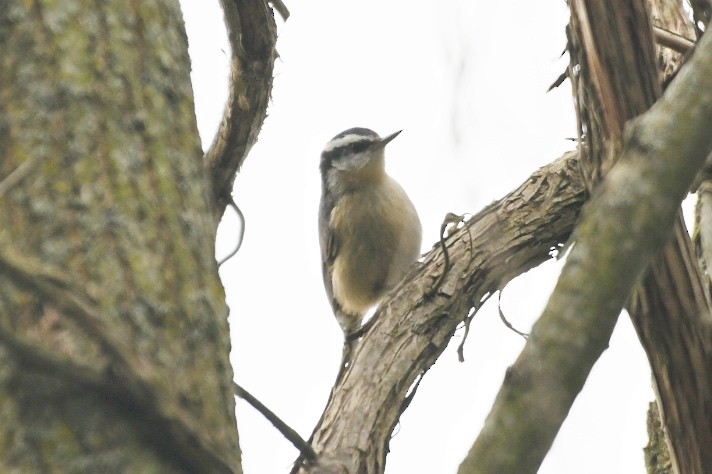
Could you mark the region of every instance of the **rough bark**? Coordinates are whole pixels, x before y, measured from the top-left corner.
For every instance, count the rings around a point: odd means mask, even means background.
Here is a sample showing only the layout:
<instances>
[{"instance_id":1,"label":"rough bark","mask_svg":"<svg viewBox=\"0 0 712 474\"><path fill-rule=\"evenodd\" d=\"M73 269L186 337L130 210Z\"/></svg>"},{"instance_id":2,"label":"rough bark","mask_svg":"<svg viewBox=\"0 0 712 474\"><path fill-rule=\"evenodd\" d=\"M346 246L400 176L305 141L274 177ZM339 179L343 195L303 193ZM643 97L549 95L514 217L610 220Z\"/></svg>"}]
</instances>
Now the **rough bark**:
<instances>
[{"instance_id":1,"label":"rough bark","mask_svg":"<svg viewBox=\"0 0 712 474\"><path fill-rule=\"evenodd\" d=\"M6 1L0 9L0 223L0 418L0 472L41 472L54 469L70 472L241 472L232 390L227 310L215 263L213 215L195 120L186 36L178 2L104 2L35 0L31 2Z\"/></svg>"},{"instance_id":2,"label":"rough bark","mask_svg":"<svg viewBox=\"0 0 712 474\"><path fill-rule=\"evenodd\" d=\"M584 197L577 156L573 151L538 171L522 186L469 219L446 242L451 267L445 270L445 258L440 246L436 245L379 309L373 326L360 342L353 356L352 363L334 389L324 415L313 435L313 446L320 458L318 464L302 467L301 472L332 472L381 473L384 469L389 440L394 426L414 395L417 383L446 347L452 335L473 308L475 313L484 301L513 278L548 259L561 248L572 230ZM446 271L440 286L436 284Z\"/></svg>"},{"instance_id":3,"label":"rough bark","mask_svg":"<svg viewBox=\"0 0 712 474\"><path fill-rule=\"evenodd\" d=\"M652 259L663 248L677 219L679 205L712 148L712 137L707 126L712 119L712 37L704 38L689 63L671 84L663 98L649 111L629 125L619 161L606 176L585 208L574 235L576 240L554 291L541 317L535 325L521 355L509 370L484 428L461 467L461 473L533 473L537 471L592 366L606 347L619 313L634 286ZM699 450L706 450L704 440L697 439ZM608 91L616 89L610 83Z\"/></svg>"},{"instance_id":4,"label":"rough bark","mask_svg":"<svg viewBox=\"0 0 712 474\"><path fill-rule=\"evenodd\" d=\"M709 375L712 364L712 350L707 320L709 316L709 297L692 249L691 241L680 217L675 226L674 237L654 263L627 305L632 320L651 365L665 424L672 444L671 457L682 473L705 472L712 464L712 453L700 447L712 444L711 432L712 414L702 401L712 396L712 380ZM572 63L580 67L575 89L579 97L587 97L587 102L578 101L578 110L587 147L600 155L587 155L583 160L590 187L594 186L599 176L604 174L619 146L624 123L645 111L660 95L660 75L656 67L646 3L641 0L622 2L597 2L578 0L571 2L572 16ZM666 20L665 27L679 27L680 18L669 18L672 7L669 2L655 2L653 9L659 21ZM678 122L676 127L691 127L697 124ZM701 93L705 92L693 83L692 88ZM670 73L670 66L663 68L663 74ZM674 159L676 150L671 150L669 159Z\"/></svg>"},{"instance_id":5,"label":"rough bark","mask_svg":"<svg viewBox=\"0 0 712 474\"><path fill-rule=\"evenodd\" d=\"M463 233L452 245L462 245L464 252L452 255L453 271L460 276L456 283L449 283L454 290L444 292L454 299L447 308L431 308L426 305L430 300L416 294L427 295L427 287L417 275L410 277L402 290L404 295L396 293L393 300L384 304L378 315L386 320L395 318L396 323L384 323L379 329L378 322L366 336L347 377L335 387L324 415L313 435L315 449L320 455L320 462L316 465L302 467L302 472L383 472L388 445L387 441L390 430L413 395L408 389L417 387L417 382L440 352L452 330L452 321L459 321L464 313L471 308L477 309L477 303L492 291L487 279L475 270L473 277L468 271L467 241ZM468 290L472 304L468 305L465 301L458 303L460 285L466 286L473 281L481 282ZM506 267L518 273L525 270L516 259L506 261ZM474 268L488 267L489 257L484 255ZM438 276L425 266L420 272L431 274L430 278L434 285ZM659 91L659 86L655 82L647 84L654 97ZM418 320L422 317L434 327L430 330ZM437 247L425 262L430 263L438 251ZM654 67L655 63L651 52L647 66ZM604 148L591 156L605 157ZM384 367L391 367L389 373L378 372ZM441 288L448 288L448 274ZM496 229L492 235L508 235ZM547 390L546 394L550 399L556 395ZM621 126L625 121L624 114L619 117ZM405 377L397 372L399 363ZM608 341L604 330L601 341ZM388 352L387 347L393 348L395 356ZM443 334L438 332L440 327L448 330ZM393 305L402 300L404 307ZM650 36L650 27L643 32ZM478 249L482 246L476 243L473 248ZM646 104L644 95L640 102ZM523 232L533 232L527 227ZM500 268L505 261L499 260ZM512 223L521 223L515 218ZM423 334L422 341L416 338ZM506 248L508 241L501 244ZM490 472L508 472L494 470Z\"/></svg>"}]
</instances>

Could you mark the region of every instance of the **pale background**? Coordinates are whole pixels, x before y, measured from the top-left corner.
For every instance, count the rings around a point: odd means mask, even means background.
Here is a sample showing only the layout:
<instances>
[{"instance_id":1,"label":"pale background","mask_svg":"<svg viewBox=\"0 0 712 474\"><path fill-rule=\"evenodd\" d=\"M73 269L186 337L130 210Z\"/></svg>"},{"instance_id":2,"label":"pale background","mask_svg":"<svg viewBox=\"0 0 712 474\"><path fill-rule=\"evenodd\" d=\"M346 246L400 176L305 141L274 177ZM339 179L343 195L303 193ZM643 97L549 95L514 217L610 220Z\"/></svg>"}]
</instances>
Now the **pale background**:
<instances>
[{"instance_id":1,"label":"pale background","mask_svg":"<svg viewBox=\"0 0 712 474\"><path fill-rule=\"evenodd\" d=\"M236 379L307 439L321 413L336 375L343 336L331 313L322 287L316 223L320 186L318 167L320 150L331 137L346 128L364 126L383 134L405 130L387 149L387 170L403 185L419 211L424 228L423 252L437 240L440 223L447 212L474 213L513 189L537 169L573 147L575 122L569 82L550 93L545 91L567 66L565 27L569 17L565 2L378 1L292 0L287 3L292 15L285 24L278 18L279 41L272 99L260 137L236 180L234 196L248 220L244 243L238 255L220 269L229 305ZM462 329L423 381L414 400L394 432L387 464L387 473L454 473L487 417L506 370L523 347L523 340L500 323L495 296L476 314L465 349L466 363L458 363L455 351L462 337ZM643 454L647 402L653 399L648 365L627 316L622 315L608 349L595 366L539 473L644 473ZM205 148L211 143L226 99L229 49L217 0L181 0L189 37L199 129ZM248 404L238 399L237 416L246 473L287 473L298 452ZM515 280L503 291L502 310L516 327L527 332L542 310L562 264L551 261ZM218 259L234 246L238 228L236 217L228 210L217 239Z\"/></svg>"}]
</instances>

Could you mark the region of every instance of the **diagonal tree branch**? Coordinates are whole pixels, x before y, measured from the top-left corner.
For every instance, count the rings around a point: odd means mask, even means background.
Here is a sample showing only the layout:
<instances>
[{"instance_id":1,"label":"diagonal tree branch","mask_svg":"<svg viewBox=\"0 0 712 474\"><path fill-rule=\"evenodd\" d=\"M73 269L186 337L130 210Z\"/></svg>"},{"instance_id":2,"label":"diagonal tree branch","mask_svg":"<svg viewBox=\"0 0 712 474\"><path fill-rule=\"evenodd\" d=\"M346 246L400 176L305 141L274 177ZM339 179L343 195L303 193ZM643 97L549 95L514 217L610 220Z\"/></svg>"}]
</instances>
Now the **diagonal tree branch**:
<instances>
[{"instance_id":1,"label":"diagonal tree branch","mask_svg":"<svg viewBox=\"0 0 712 474\"><path fill-rule=\"evenodd\" d=\"M631 124L619 162L608 174L586 207L575 233L576 241L549 302L518 359L509 370L483 430L460 468L460 473L533 473L537 471L592 366L606 347L619 313L635 284L651 260L663 247L676 220L679 206L696 174L712 149L712 137L707 126L712 120L712 38L704 38L690 62L671 84L663 98L648 112Z\"/></svg>"},{"instance_id":2,"label":"diagonal tree branch","mask_svg":"<svg viewBox=\"0 0 712 474\"><path fill-rule=\"evenodd\" d=\"M216 220L220 219L228 203L236 173L256 141L265 118L272 87L274 62L276 57L276 42L277 36L273 13L266 0L249 1L245 0L220 0L224 13L231 53L231 62L228 100L219 129L210 148L206 153L204 159L206 168L212 187Z\"/></svg>"},{"instance_id":3,"label":"diagonal tree branch","mask_svg":"<svg viewBox=\"0 0 712 474\"><path fill-rule=\"evenodd\" d=\"M679 53L687 53L691 51L694 46L694 42L684 37L658 27L654 27L654 33L656 42L661 45L669 48Z\"/></svg>"},{"instance_id":4,"label":"diagonal tree branch","mask_svg":"<svg viewBox=\"0 0 712 474\"><path fill-rule=\"evenodd\" d=\"M473 307L476 312L483 301L515 277L547 260L562 247L571 233L584 200L584 187L579 170L578 153L570 152L537 171L517 189L472 217L446 241L451 265L434 295L428 296L443 274L446 260L439 244L424 257L423 264L413 269L404 281L380 307L371 330L363 337L354 353L352 363L334 388L331 399L313 435L312 445L319 456L318 464L304 466L300 472L339 472L382 473L392 430L413 394L411 389L445 349L452 335ZM301 459L293 472L300 471Z\"/></svg>"},{"instance_id":5,"label":"diagonal tree branch","mask_svg":"<svg viewBox=\"0 0 712 474\"><path fill-rule=\"evenodd\" d=\"M412 389L439 355L458 324L472 307L474 311L494 291L505 286L510 279L543 261L551 250L557 250L571 230L574 221L568 219L578 211L560 208L561 200L545 205L537 198L574 199L568 205L580 206L583 200L581 175L568 167L578 165L577 157L567 156L567 177L563 182L557 169L562 162L555 163L535 174L527 183L503 200L484 210L468 222L464 229L450 238L448 244L454 265L447 274L435 298L427 298L433 287L443 275L444 256L437 247L427 255L420 272L409 276L401 289L395 291L392 300L382 305L373 328L363 339L345 376L335 388L327 408L313 435L313 445L320 457L318 463L304 466L298 461L293 472L316 472L341 470L345 472L383 472L389 437L393 426L413 395ZM561 213L562 221L556 221L556 214L542 215L544 207L548 212ZM487 241L494 235L507 237L498 242ZM542 228L555 233L542 239ZM497 217L495 226L491 220L494 213ZM504 226L508 217L510 226ZM392 368L384 373L383 367ZM392 411L384 407L395 406Z\"/></svg>"},{"instance_id":6,"label":"diagonal tree branch","mask_svg":"<svg viewBox=\"0 0 712 474\"><path fill-rule=\"evenodd\" d=\"M235 382L233 384L235 395L243 399L262 415L296 448L300 451L301 455L310 460L315 460L316 456L310 444L303 440L299 434L249 392Z\"/></svg>"},{"instance_id":7,"label":"diagonal tree branch","mask_svg":"<svg viewBox=\"0 0 712 474\"><path fill-rule=\"evenodd\" d=\"M509 279L539 263L526 259L532 252L542 258L539 252L557 249L565 239L554 242L536 239L542 230L533 223L540 224L547 219L538 220L538 201L534 200L529 208L507 207L506 200L518 201L539 186L548 188L553 182L545 180L526 190L532 181L471 219L460 233L450 238L448 243L454 263L434 299L427 296L443 274L444 258L438 247L427 255L420 273L410 275L406 280L407 284L394 292L393 299L382 305L373 328L364 338L346 375L334 389L329 404L313 435L313 444L320 458L316 464L302 466L300 459L292 472L383 472L389 435L401 412L407 407L417 383L441 352L458 323L471 307L475 310L493 291L504 286ZM491 213L506 213L505 209L512 211L511 221L515 229L490 226ZM511 240L505 238L498 248L487 244L487 233L509 236L508 230L513 236ZM589 156L608 156L606 146L587 152ZM657 97L660 88L654 82L649 84L648 97ZM628 119L626 111L620 111L616 123L621 127ZM567 225L549 219L548 224L561 232ZM567 191L553 183L551 197ZM649 27L641 37L650 39L651 31ZM616 97L615 91L608 91L608 99ZM555 203L549 210L558 213ZM516 259L516 252L521 253L522 260ZM655 65L653 60L642 69ZM471 232L469 240L463 232ZM582 186L579 180L573 187ZM639 103L650 105L643 99ZM498 267L491 273L493 265Z\"/></svg>"},{"instance_id":8,"label":"diagonal tree branch","mask_svg":"<svg viewBox=\"0 0 712 474\"><path fill-rule=\"evenodd\" d=\"M701 448L712 443L709 427L712 422L712 414L700 399L712 397L712 380L709 376L712 358L706 319L710 313L708 295L683 220L679 218L671 240L634 293L628 305L629 313L649 360L657 388L661 411L671 445L671 458L682 472L705 472L704 466L712 465L712 454ZM579 96L588 97L587 101L578 100L579 114L589 149L609 157L600 163L592 154L583 158L589 185L594 185L600 175L614 162L615 150L619 149L623 123L643 113L660 96L659 75L654 55L646 2L639 0L596 2L585 0L571 1L573 45L572 64L577 63L581 71L575 89ZM682 7L675 1L656 0L650 2L657 20L669 29L682 30L680 15L670 15ZM662 69L664 76L673 76L675 57L663 58ZM685 124L678 122L676 126L709 127L709 123ZM696 84L691 86L696 93L703 93L705 89Z\"/></svg>"}]
</instances>

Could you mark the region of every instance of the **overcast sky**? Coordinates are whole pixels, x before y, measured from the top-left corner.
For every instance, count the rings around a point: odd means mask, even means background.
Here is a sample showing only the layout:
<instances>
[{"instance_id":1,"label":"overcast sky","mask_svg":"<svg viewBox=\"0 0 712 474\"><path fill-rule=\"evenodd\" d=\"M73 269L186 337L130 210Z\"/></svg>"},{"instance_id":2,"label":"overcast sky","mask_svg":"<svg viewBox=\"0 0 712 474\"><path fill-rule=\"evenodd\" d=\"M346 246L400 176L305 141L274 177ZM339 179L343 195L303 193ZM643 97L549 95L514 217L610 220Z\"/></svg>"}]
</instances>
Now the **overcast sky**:
<instances>
[{"instance_id":1,"label":"overcast sky","mask_svg":"<svg viewBox=\"0 0 712 474\"><path fill-rule=\"evenodd\" d=\"M318 165L321 148L333 135L353 126L371 127L382 135L403 129L403 133L387 147L387 170L408 191L424 223L423 252L437 241L440 224L446 212L474 213L513 189L537 169L573 147L567 139L577 135L569 82L547 94L547 87L564 71L569 57L563 56L568 11L564 2L377 1L287 0L292 15L286 23L278 19L278 57L271 104L260 137L236 180L234 196L247 218L245 239L240 253L220 270L229 303L236 380L307 438L322 412L338 368L343 335L330 310L321 281L316 219L320 188ZM449 348L426 375L411 405L394 431L386 473L454 473L481 428L508 367L523 348L523 340L500 322L494 297L475 316L465 348L466 363L458 363L455 351L463 335L459 330ZM647 402L654 399L647 362L627 316L622 315L608 349L599 360L539 473L644 473L643 454ZM228 48L218 0L182 0L190 44L198 122L204 145L209 146L226 102ZM287 473L298 453L249 405L238 400L237 416L246 473ZM502 310L517 328L527 332L542 310L562 264L550 262L513 281L502 293ZM228 211L218 238L218 258L230 251L237 233L236 218Z\"/></svg>"}]
</instances>

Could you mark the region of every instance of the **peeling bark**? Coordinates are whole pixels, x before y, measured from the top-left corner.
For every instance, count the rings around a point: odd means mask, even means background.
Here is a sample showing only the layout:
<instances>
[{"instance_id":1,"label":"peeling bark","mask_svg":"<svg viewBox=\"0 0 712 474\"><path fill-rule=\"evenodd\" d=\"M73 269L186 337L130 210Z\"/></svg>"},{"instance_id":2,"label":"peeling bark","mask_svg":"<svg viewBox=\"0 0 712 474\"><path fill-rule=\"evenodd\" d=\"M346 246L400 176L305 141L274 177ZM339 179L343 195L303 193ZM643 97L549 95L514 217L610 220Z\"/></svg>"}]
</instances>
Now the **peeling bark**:
<instances>
[{"instance_id":1,"label":"peeling bark","mask_svg":"<svg viewBox=\"0 0 712 474\"><path fill-rule=\"evenodd\" d=\"M678 215L679 205L712 148L712 137L706 125L712 121L712 36L702 40L692 58L653 108L628 125L619 161L605 177L586 206L574 233L575 243L548 304L515 364L510 368L483 430L460 468L460 473L536 473L595 362L606 347L618 316L630 293L651 261L667 242ZM680 405L695 408L682 413L687 424L696 423L690 416L708 416L701 399L685 400L682 396L690 393L672 391ZM694 369L688 365L678 365L680 359L667 362L686 372L675 376L673 382L685 379ZM682 472L703 473L710 464L692 465ZM706 438L692 438L699 451L706 451ZM700 422L709 434L709 418ZM708 454L704 453L687 459L703 460ZM679 344L680 334L675 334L671 340ZM652 275L667 275L657 268ZM667 280L660 290L671 289ZM687 347L676 346L678 355Z\"/></svg>"},{"instance_id":2,"label":"peeling bark","mask_svg":"<svg viewBox=\"0 0 712 474\"><path fill-rule=\"evenodd\" d=\"M315 430L312 444L319 457L318 464L305 466L299 471L312 473L329 472L382 473L393 427L415 393L417 383L444 350L457 327L491 295L515 277L551 258L566 243L584 199L583 186L576 152L571 152L536 172L516 190L472 217L445 241L452 266L445 270L443 250L437 244L410 273L378 310L373 326L358 344L350 366L333 390L332 396L323 416ZM436 294L431 293L444 270L446 274Z\"/></svg>"},{"instance_id":3,"label":"peeling bark","mask_svg":"<svg viewBox=\"0 0 712 474\"><path fill-rule=\"evenodd\" d=\"M668 432L673 463L684 473L706 472L712 464L708 450L701 447L712 445L712 414L702 401L712 397L712 380L709 375L712 364L712 345L709 336L708 321L710 313L708 293L692 249L690 239L682 219L678 218L672 239L634 293L628 305L629 314L650 362L661 407L662 416ZM572 2L572 64L581 67L575 83L575 93L588 101L576 103L588 149L596 152L583 158L589 186L593 186L611 165L613 158L620 147L623 125L649 108L660 95L661 74L657 70L646 5L642 0L623 2L596 2L577 0ZM683 20L679 2L653 2L655 18L661 26L682 32ZM680 62L681 58L658 51L658 61L663 76L671 77L676 66L675 62L661 64L661 60ZM680 121L674 125L679 128L705 126L698 123ZM671 150L666 157L651 155L651 159L676 159L676 150ZM693 89L703 95L704 89L691 85Z\"/></svg>"}]
</instances>

